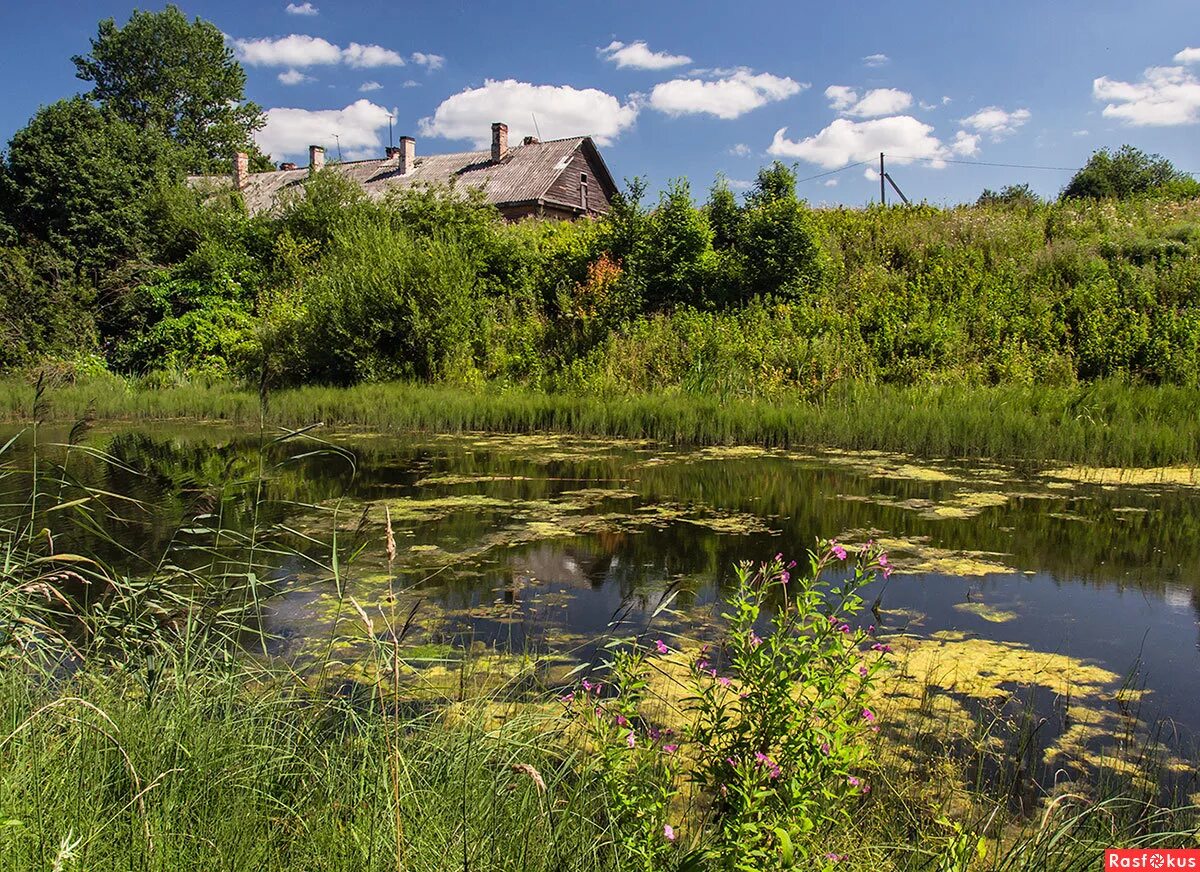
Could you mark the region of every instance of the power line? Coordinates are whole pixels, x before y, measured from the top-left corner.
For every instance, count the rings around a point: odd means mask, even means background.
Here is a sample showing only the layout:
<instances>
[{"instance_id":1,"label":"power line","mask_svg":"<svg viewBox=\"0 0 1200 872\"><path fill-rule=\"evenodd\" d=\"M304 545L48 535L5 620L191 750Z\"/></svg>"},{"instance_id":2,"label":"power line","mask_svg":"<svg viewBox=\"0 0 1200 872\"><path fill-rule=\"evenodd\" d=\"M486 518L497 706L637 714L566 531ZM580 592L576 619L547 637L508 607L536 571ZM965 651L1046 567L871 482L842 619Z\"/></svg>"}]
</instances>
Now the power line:
<instances>
[{"instance_id":1,"label":"power line","mask_svg":"<svg viewBox=\"0 0 1200 872\"><path fill-rule=\"evenodd\" d=\"M864 164L869 162L864 160L849 164L840 168L830 171L824 172L797 180L796 184L799 184L839 173Z\"/></svg>"}]
</instances>

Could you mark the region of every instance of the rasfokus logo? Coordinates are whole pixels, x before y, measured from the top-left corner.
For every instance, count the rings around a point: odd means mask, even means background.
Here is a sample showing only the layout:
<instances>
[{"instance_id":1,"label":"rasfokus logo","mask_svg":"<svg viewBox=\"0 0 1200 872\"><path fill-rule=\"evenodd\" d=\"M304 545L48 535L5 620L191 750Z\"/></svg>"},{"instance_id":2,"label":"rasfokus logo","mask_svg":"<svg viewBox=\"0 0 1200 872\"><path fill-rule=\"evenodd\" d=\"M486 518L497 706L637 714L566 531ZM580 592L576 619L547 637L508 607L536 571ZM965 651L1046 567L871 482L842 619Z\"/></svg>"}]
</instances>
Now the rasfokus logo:
<instances>
[{"instance_id":1,"label":"rasfokus logo","mask_svg":"<svg viewBox=\"0 0 1200 872\"><path fill-rule=\"evenodd\" d=\"M1191 869L1200 870L1200 849L1106 849L1104 870L1184 870Z\"/></svg>"}]
</instances>

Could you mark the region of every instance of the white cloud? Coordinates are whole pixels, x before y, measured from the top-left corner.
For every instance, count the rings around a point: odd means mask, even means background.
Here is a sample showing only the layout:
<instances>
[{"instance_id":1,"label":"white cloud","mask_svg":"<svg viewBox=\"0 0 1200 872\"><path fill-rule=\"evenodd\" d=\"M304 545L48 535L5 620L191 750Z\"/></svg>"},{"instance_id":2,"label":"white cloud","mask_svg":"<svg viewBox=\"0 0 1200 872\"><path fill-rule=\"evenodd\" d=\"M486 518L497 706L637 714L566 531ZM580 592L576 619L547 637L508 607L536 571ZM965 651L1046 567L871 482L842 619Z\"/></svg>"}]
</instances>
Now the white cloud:
<instances>
[{"instance_id":1,"label":"white cloud","mask_svg":"<svg viewBox=\"0 0 1200 872\"><path fill-rule=\"evenodd\" d=\"M342 49L322 38L293 34L281 38L233 39L233 45L239 61L254 66L284 66L294 68L340 63L342 56Z\"/></svg>"},{"instance_id":2,"label":"white cloud","mask_svg":"<svg viewBox=\"0 0 1200 872\"><path fill-rule=\"evenodd\" d=\"M1013 133L1027 122L1031 116L1029 111L1025 109L1018 109L1010 112L996 106L988 106L961 120L962 125L979 133L989 134L993 140L998 140Z\"/></svg>"},{"instance_id":3,"label":"white cloud","mask_svg":"<svg viewBox=\"0 0 1200 872\"><path fill-rule=\"evenodd\" d=\"M838 85L832 85L825 89L824 95L830 100L830 107L836 111L840 112L844 111L854 105L858 99L856 90L848 86Z\"/></svg>"},{"instance_id":4,"label":"white cloud","mask_svg":"<svg viewBox=\"0 0 1200 872\"><path fill-rule=\"evenodd\" d=\"M358 91L365 93L379 90L384 87L381 83L372 80L364 82L359 88Z\"/></svg>"},{"instance_id":5,"label":"white cloud","mask_svg":"<svg viewBox=\"0 0 1200 872\"><path fill-rule=\"evenodd\" d=\"M1169 67L1152 67L1145 70L1141 81L1134 83L1116 81L1104 76L1093 81L1093 94L1096 99L1109 101L1102 112L1104 117L1115 118L1133 126L1177 126L1200 122L1200 79L1181 66ZM1186 49L1178 54L1191 58L1190 52L1200 52L1195 49Z\"/></svg>"},{"instance_id":6,"label":"white cloud","mask_svg":"<svg viewBox=\"0 0 1200 872\"><path fill-rule=\"evenodd\" d=\"M768 152L774 156L799 158L827 169L834 169L853 162L876 159L881 151L889 154L889 159L902 164L917 158L934 158L934 166L947 156L947 150L935 136L933 127L906 115L857 122L843 118L837 119L818 133L799 141L786 138L787 127L777 130Z\"/></svg>"},{"instance_id":7,"label":"white cloud","mask_svg":"<svg viewBox=\"0 0 1200 872\"><path fill-rule=\"evenodd\" d=\"M835 187L839 184L837 179L829 179L822 183L826 187Z\"/></svg>"},{"instance_id":8,"label":"white cloud","mask_svg":"<svg viewBox=\"0 0 1200 872\"><path fill-rule=\"evenodd\" d=\"M1188 47L1175 54L1173 59L1176 63L1187 64L1200 63L1200 48Z\"/></svg>"},{"instance_id":9,"label":"white cloud","mask_svg":"<svg viewBox=\"0 0 1200 872\"><path fill-rule=\"evenodd\" d=\"M976 155L979 151L980 134L970 134L965 131L961 130L956 133L954 141L950 145L951 150L956 154L960 156L969 157Z\"/></svg>"},{"instance_id":10,"label":"white cloud","mask_svg":"<svg viewBox=\"0 0 1200 872\"><path fill-rule=\"evenodd\" d=\"M411 88L420 87L421 83L415 80L409 79L402 83L402 88Z\"/></svg>"},{"instance_id":11,"label":"white cloud","mask_svg":"<svg viewBox=\"0 0 1200 872\"><path fill-rule=\"evenodd\" d=\"M1089 135L1089 131L1086 129L1081 129L1073 131L1072 135L1075 136L1080 137Z\"/></svg>"},{"instance_id":12,"label":"white cloud","mask_svg":"<svg viewBox=\"0 0 1200 872\"><path fill-rule=\"evenodd\" d=\"M864 178L870 181L878 181L880 177L878 172L871 167L867 167L863 173Z\"/></svg>"},{"instance_id":13,"label":"white cloud","mask_svg":"<svg viewBox=\"0 0 1200 872\"><path fill-rule=\"evenodd\" d=\"M433 72L443 67L445 62L445 58L439 55L421 52L414 52L411 56L412 62L421 66L425 66L429 72Z\"/></svg>"},{"instance_id":14,"label":"white cloud","mask_svg":"<svg viewBox=\"0 0 1200 872\"><path fill-rule=\"evenodd\" d=\"M733 146L729 149L729 153L734 156L741 157L747 157L752 153L752 149L747 144L739 143Z\"/></svg>"},{"instance_id":15,"label":"white cloud","mask_svg":"<svg viewBox=\"0 0 1200 872\"><path fill-rule=\"evenodd\" d=\"M501 120L509 124L510 139L518 139L536 132L532 123L535 115L543 137L549 139L578 135L592 135L598 144L608 145L636 121L640 107L632 100L623 105L616 97L596 89L577 89L570 86L535 85L510 79L504 81L486 80L483 86L464 90L447 98L436 109L433 116L421 119L420 130L423 135L457 139L469 139L479 148L487 146L491 139L491 123Z\"/></svg>"},{"instance_id":16,"label":"white cloud","mask_svg":"<svg viewBox=\"0 0 1200 872\"><path fill-rule=\"evenodd\" d=\"M278 74L277 78L280 83L288 86L301 84L313 80L313 78L295 69L290 69L286 71Z\"/></svg>"},{"instance_id":17,"label":"white cloud","mask_svg":"<svg viewBox=\"0 0 1200 872\"><path fill-rule=\"evenodd\" d=\"M912 94L893 88L882 88L869 90L860 99L855 89L845 85L832 85L825 90L825 95L830 101L830 107L842 114L866 118L897 114L908 108L913 102Z\"/></svg>"},{"instance_id":18,"label":"white cloud","mask_svg":"<svg viewBox=\"0 0 1200 872\"><path fill-rule=\"evenodd\" d=\"M343 61L353 68L371 68L385 66L403 66L406 62L397 52L372 44L361 44L352 41L343 52Z\"/></svg>"},{"instance_id":19,"label":"white cloud","mask_svg":"<svg viewBox=\"0 0 1200 872\"><path fill-rule=\"evenodd\" d=\"M344 49L322 38L293 33L283 38L233 39L232 44L239 60L251 66L282 66L294 69L317 65L331 65L343 63L356 68L404 65L404 60L398 53L377 45L352 43Z\"/></svg>"},{"instance_id":20,"label":"white cloud","mask_svg":"<svg viewBox=\"0 0 1200 872\"><path fill-rule=\"evenodd\" d=\"M305 154L310 144L322 144L332 149L337 134L343 155L348 160L379 156L382 150L379 133L388 127L388 110L363 98L342 109L322 110L309 110L293 108L273 108L267 110L265 126L255 134L256 143L275 158Z\"/></svg>"},{"instance_id":21,"label":"white cloud","mask_svg":"<svg viewBox=\"0 0 1200 872\"><path fill-rule=\"evenodd\" d=\"M675 55L661 51L657 52L650 50L646 42L641 40L626 44L615 40L606 47L598 50L601 55L621 68L627 68L647 70L660 70L691 63L692 59L684 55Z\"/></svg>"},{"instance_id":22,"label":"white cloud","mask_svg":"<svg viewBox=\"0 0 1200 872\"><path fill-rule=\"evenodd\" d=\"M288 14L302 16L315 16L319 14L319 10L310 2L305 2L300 4L292 3L288 3L285 10Z\"/></svg>"},{"instance_id":23,"label":"white cloud","mask_svg":"<svg viewBox=\"0 0 1200 872\"><path fill-rule=\"evenodd\" d=\"M862 57L863 64L869 67L876 67L884 65L888 63L890 59L886 54L879 53Z\"/></svg>"},{"instance_id":24,"label":"white cloud","mask_svg":"<svg viewBox=\"0 0 1200 872\"><path fill-rule=\"evenodd\" d=\"M740 69L725 78L709 81L694 79L677 79L656 85L652 90L649 101L652 107L668 115L677 116L688 114L708 114L724 119L733 119L768 103L795 95L809 86L786 77L778 77L767 73L755 74L746 69Z\"/></svg>"},{"instance_id":25,"label":"white cloud","mask_svg":"<svg viewBox=\"0 0 1200 872\"><path fill-rule=\"evenodd\" d=\"M731 189L736 190L747 190L753 187L753 182L749 180L733 179L726 179L726 182Z\"/></svg>"}]
</instances>

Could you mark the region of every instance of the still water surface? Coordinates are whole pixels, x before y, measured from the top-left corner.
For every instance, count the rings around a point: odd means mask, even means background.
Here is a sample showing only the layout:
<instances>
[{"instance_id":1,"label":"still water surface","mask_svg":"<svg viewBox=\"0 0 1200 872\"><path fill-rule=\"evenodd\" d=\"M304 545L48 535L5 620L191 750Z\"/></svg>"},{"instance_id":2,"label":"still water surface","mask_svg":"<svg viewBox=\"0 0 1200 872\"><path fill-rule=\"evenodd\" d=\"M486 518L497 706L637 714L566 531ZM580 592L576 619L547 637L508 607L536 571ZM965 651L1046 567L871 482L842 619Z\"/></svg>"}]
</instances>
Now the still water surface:
<instances>
[{"instance_id":1,"label":"still water surface","mask_svg":"<svg viewBox=\"0 0 1200 872\"><path fill-rule=\"evenodd\" d=\"M344 544L357 533L363 552L345 573L346 591L370 609L395 589L421 601L413 638L446 643L482 642L522 650L555 650L583 658L619 614L634 624L647 619L667 590L678 590L674 616L658 616L664 632L712 634L736 561L803 555L819 535L854 544L872 538L888 545L898 572L871 592L883 631L896 637L944 641L948 660L1002 649L953 647L964 641L1003 643L1113 672L1107 693L1128 681L1147 690L1140 707L1143 720L1168 719L1189 731L1200 724L1200 487L1182 483L1087 483L1074 476L987 463L921 462L892 455L778 452L747 448L694 450L651 444L530 436L322 433L261 448L261 435L213 426L166 424L90 432L66 462L80 482L141 500L142 510L119 507L101 521L105 536L77 531L59 534L73 547L91 549L133 572L188 537L198 515L235 529L287 527L293 547L320 561L322 548L337 528ZM274 653L301 662L318 648L336 613L336 584L311 561L296 555L278 557L265 627ZM390 573L384 554L384 506L396 528L398 556ZM6 462L12 470L28 466L28 433ZM66 441L66 432L42 431L41 441Z\"/></svg>"}]
</instances>

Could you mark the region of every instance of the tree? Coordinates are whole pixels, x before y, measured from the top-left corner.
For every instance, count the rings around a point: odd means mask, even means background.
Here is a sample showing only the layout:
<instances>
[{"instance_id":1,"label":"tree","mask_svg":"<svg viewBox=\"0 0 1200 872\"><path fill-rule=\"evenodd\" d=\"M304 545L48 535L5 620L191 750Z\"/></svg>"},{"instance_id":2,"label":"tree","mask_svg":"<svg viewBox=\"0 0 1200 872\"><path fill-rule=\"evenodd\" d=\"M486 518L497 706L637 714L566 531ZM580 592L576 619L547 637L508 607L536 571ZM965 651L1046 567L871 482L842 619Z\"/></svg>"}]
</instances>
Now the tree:
<instances>
[{"instance_id":1,"label":"tree","mask_svg":"<svg viewBox=\"0 0 1200 872\"><path fill-rule=\"evenodd\" d=\"M1147 154L1129 145L1124 145L1114 152L1104 148L1094 152L1086 165L1075 174L1061 194L1061 199L1103 199L1107 198L1126 199L1140 195L1158 193L1174 197L1194 197L1200 195L1200 185L1187 174L1177 170L1169 160L1157 154Z\"/></svg>"},{"instance_id":2,"label":"tree","mask_svg":"<svg viewBox=\"0 0 1200 872\"><path fill-rule=\"evenodd\" d=\"M23 237L47 241L79 268L103 268L140 250L146 231L146 208L152 192L170 177L170 145L154 131L143 131L111 115L84 99L79 96L43 107L10 142L6 175L13 223Z\"/></svg>"},{"instance_id":3,"label":"tree","mask_svg":"<svg viewBox=\"0 0 1200 872\"><path fill-rule=\"evenodd\" d=\"M118 27L112 18L100 22L97 36L91 40L91 54L73 57L79 79L95 83L88 96L117 118L142 130L155 129L182 148L184 167L195 173L230 171L234 151L250 151L256 168L270 168L270 161L252 144L251 135L265 123L261 107L245 100L245 73L225 43L224 36L216 26L198 18L190 22L179 8L170 4L161 12L134 11L125 27Z\"/></svg>"},{"instance_id":4,"label":"tree","mask_svg":"<svg viewBox=\"0 0 1200 872\"><path fill-rule=\"evenodd\" d=\"M771 166L760 168L755 183L746 196L746 206L751 209L764 204L781 200L796 200L796 176L794 171L779 161L775 161Z\"/></svg>"},{"instance_id":5,"label":"tree","mask_svg":"<svg viewBox=\"0 0 1200 872\"><path fill-rule=\"evenodd\" d=\"M706 268L711 265L712 249L712 233L704 214L693 205L687 180L674 180L662 195L659 203L650 216L646 253L644 263L646 287L645 294L646 301L652 309L665 309L681 303L706 304Z\"/></svg>"},{"instance_id":6,"label":"tree","mask_svg":"<svg viewBox=\"0 0 1200 872\"><path fill-rule=\"evenodd\" d=\"M976 202L976 206L998 205L1021 206L1027 207L1036 205L1042 202L1038 196L1026 182L1018 185L1006 185L998 192L986 187Z\"/></svg>"},{"instance_id":7,"label":"tree","mask_svg":"<svg viewBox=\"0 0 1200 872\"><path fill-rule=\"evenodd\" d=\"M715 249L722 250L735 248L739 236L742 219L742 212L726 179L722 177L712 186L707 206L707 216L713 232L713 244Z\"/></svg>"}]
</instances>

